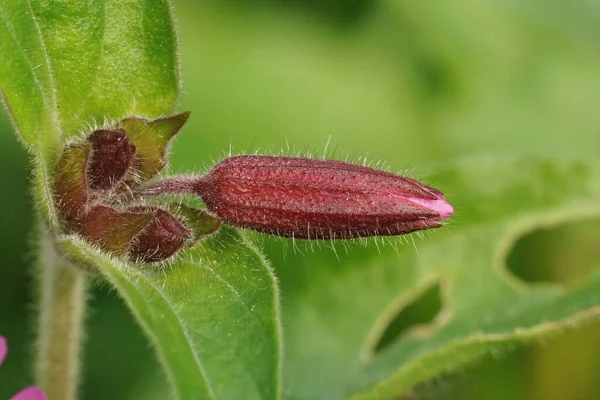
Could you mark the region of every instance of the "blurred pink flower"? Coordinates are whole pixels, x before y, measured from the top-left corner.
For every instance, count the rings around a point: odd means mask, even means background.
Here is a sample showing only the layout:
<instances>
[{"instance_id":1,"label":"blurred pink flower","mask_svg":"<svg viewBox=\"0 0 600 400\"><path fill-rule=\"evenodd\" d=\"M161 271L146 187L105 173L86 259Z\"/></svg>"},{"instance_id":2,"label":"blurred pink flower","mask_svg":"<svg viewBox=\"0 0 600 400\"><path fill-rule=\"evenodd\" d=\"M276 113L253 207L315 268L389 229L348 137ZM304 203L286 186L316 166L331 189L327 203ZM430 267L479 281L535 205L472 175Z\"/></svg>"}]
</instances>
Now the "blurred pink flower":
<instances>
[{"instance_id":1,"label":"blurred pink flower","mask_svg":"<svg viewBox=\"0 0 600 400\"><path fill-rule=\"evenodd\" d=\"M47 400L46 396L39 388L35 387L27 387L19 392L9 400ZM0 365L3 362L7 354L7 343L6 339L2 336L0 336Z\"/></svg>"}]
</instances>

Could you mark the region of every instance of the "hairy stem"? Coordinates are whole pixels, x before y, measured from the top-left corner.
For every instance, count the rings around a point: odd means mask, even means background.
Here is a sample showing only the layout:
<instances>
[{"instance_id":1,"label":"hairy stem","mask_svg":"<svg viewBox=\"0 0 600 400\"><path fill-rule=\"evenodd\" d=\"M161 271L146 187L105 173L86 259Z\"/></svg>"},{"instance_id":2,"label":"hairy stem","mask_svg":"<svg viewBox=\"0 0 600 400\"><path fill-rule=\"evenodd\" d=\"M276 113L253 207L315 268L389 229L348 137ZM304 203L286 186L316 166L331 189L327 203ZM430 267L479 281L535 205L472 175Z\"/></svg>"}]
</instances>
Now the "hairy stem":
<instances>
[{"instance_id":1,"label":"hairy stem","mask_svg":"<svg viewBox=\"0 0 600 400\"><path fill-rule=\"evenodd\" d=\"M80 349L86 297L86 278L85 273L77 269L58 254L52 242L51 234L47 232L42 239L40 257L40 287L38 329L38 349L36 367L37 384L47 395L49 399L75 400L78 385Z\"/></svg>"},{"instance_id":2,"label":"hairy stem","mask_svg":"<svg viewBox=\"0 0 600 400\"><path fill-rule=\"evenodd\" d=\"M143 197L150 197L159 195L174 194L197 194L204 189L205 183L204 177L186 176L174 176L159 181L149 185L140 192L137 193Z\"/></svg>"}]
</instances>

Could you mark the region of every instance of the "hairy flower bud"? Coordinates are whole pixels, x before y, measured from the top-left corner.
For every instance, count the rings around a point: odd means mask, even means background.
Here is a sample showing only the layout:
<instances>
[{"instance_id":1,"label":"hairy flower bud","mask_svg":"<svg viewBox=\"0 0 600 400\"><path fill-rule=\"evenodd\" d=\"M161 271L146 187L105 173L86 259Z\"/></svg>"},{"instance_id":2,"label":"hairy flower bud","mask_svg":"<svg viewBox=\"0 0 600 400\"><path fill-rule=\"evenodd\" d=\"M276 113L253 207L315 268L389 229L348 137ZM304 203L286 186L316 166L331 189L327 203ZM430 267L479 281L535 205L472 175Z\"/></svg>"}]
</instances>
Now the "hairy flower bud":
<instances>
[{"instance_id":1,"label":"hairy flower bud","mask_svg":"<svg viewBox=\"0 0 600 400\"><path fill-rule=\"evenodd\" d=\"M348 239L360 237L398 235L442 226L440 221L452 215L454 209L444 198L441 192L409 178L370 168L337 161L273 156L238 156L225 159L200 178L175 178L157 183L147 189L147 193L195 193L201 197L208 210L226 223L274 235L306 239Z\"/></svg>"},{"instance_id":2,"label":"hairy flower bud","mask_svg":"<svg viewBox=\"0 0 600 400\"><path fill-rule=\"evenodd\" d=\"M148 207L134 207L131 211L142 213L154 213L155 217L135 238L132 242L128 250L128 256L133 259L144 262L153 262L163 260L171 256L176 252L184 245L186 241L192 238L192 231L186 227L185 223L168 212L161 209Z\"/></svg>"},{"instance_id":3,"label":"hairy flower bud","mask_svg":"<svg viewBox=\"0 0 600 400\"><path fill-rule=\"evenodd\" d=\"M113 208L104 206L96 206L85 215L79 228L79 233L89 241L97 245L104 250L119 256L126 256L131 259L144 262L152 262L165 260L171 256L183 246L185 242L192 238L192 231L188 229L183 221L163 209L151 207L134 207L123 211L119 211Z\"/></svg>"},{"instance_id":4,"label":"hairy flower bud","mask_svg":"<svg viewBox=\"0 0 600 400\"><path fill-rule=\"evenodd\" d=\"M145 206L134 206L121 211L111 207L99 205L94 207L86 213L77 225L76 232L90 242L96 245L103 250L118 256L123 256L136 261L145 262L155 262L164 260L172 256L186 244L216 231L219 227L220 221L200 210L180 205L171 205L172 213L162 208ZM179 214L182 218L176 217L173 213Z\"/></svg>"},{"instance_id":5,"label":"hairy flower bud","mask_svg":"<svg viewBox=\"0 0 600 400\"><path fill-rule=\"evenodd\" d=\"M130 247L132 242L155 218L155 212L144 212L120 211L108 206L96 206L86 214L77 228L78 233L87 240L104 250L116 255L121 256L125 255Z\"/></svg>"}]
</instances>

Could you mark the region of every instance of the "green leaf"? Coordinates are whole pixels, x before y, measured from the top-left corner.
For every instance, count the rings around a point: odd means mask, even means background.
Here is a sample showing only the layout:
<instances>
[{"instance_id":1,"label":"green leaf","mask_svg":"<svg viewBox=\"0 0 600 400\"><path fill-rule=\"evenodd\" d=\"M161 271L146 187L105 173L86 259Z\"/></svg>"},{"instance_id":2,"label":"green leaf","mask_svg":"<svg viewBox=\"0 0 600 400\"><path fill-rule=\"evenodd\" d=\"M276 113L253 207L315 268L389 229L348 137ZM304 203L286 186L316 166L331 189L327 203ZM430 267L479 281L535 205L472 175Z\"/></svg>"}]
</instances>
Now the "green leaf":
<instances>
[{"instance_id":1,"label":"green leaf","mask_svg":"<svg viewBox=\"0 0 600 400\"><path fill-rule=\"evenodd\" d=\"M0 64L0 89L7 107L24 142L43 155L51 154L57 149L60 127L54 81L50 70L49 59L38 25L28 1L13 1L1 0L0 8L0 56L3 61Z\"/></svg>"},{"instance_id":2,"label":"green leaf","mask_svg":"<svg viewBox=\"0 0 600 400\"><path fill-rule=\"evenodd\" d=\"M281 399L281 347L279 317L278 290L275 278L265 259L236 230L224 227L217 233L205 239L177 259L165 270L139 265L130 265L108 258L80 239L71 237L62 242L61 246L66 253L77 261L90 265L115 286L152 341L179 400L211 399Z\"/></svg>"},{"instance_id":3,"label":"green leaf","mask_svg":"<svg viewBox=\"0 0 600 400\"><path fill-rule=\"evenodd\" d=\"M165 167L167 163L165 155L171 141L183 126L189 117L190 112L185 112L177 115L151 120L136 118L129 118L119 121L117 127L125 130L129 138L136 147L137 155L140 159L139 172L141 179L149 179L153 177Z\"/></svg>"},{"instance_id":4,"label":"green leaf","mask_svg":"<svg viewBox=\"0 0 600 400\"><path fill-rule=\"evenodd\" d=\"M206 212L200 209L189 207L183 204L171 204L168 209L174 214L185 220L186 224L192 231L194 240L197 240L216 231L220 228L221 224L220 220L210 215Z\"/></svg>"},{"instance_id":5,"label":"green leaf","mask_svg":"<svg viewBox=\"0 0 600 400\"><path fill-rule=\"evenodd\" d=\"M0 9L0 55L11 62L0 63L0 84L7 104L25 142L39 150L46 146L56 146L60 133L69 138L90 124L132 115L153 117L172 112L177 101L179 80L176 53L176 40L168 4L162 0L96 1L91 3L53 0L37 1L1 0Z\"/></svg>"},{"instance_id":6,"label":"green leaf","mask_svg":"<svg viewBox=\"0 0 600 400\"><path fill-rule=\"evenodd\" d=\"M309 253L294 265L295 258L277 262L282 288L285 354L286 392L294 399L333 398L390 399L442 373L456 369L480 356L560 331L600 315L600 274L593 275L586 284L570 291L556 285L528 285L520 281L504 268L504 260L513 243L522 235L541 226L600 216L600 164L596 161L560 161L546 159L481 157L441 167L429 177L429 182L444 182L442 189L458 212L450 226L432 233L426 240L399 246L397 253L390 245L380 246L380 253L352 245L348 251ZM407 334L379 352L374 350L388 323L416 296L436 282L441 284L443 301L442 318L421 335Z\"/></svg>"},{"instance_id":7,"label":"green leaf","mask_svg":"<svg viewBox=\"0 0 600 400\"><path fill-rule=\"evenodd\" d=\"M0 5L0 84L0 90L20 137L34 155L35 192L41 207L52 222L55 218L50 185L53 169L62 143L92 126L134 115L147 118L153 118L172 113L178 99L179 79L176 38L169 6L164 0L108 0L89 2L46 0L41 1L1 0Z\"/></svg>"}]
</instances>

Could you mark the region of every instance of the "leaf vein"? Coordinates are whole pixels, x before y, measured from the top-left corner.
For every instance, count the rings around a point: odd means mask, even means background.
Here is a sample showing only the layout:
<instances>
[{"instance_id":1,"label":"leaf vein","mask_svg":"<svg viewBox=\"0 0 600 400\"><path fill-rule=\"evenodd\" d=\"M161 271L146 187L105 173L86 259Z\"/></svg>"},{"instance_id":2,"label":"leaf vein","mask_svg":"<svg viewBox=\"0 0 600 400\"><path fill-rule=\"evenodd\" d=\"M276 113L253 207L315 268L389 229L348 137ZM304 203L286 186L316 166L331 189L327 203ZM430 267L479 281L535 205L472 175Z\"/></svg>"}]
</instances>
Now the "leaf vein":
<instances>
[{"instance_id":1,"label":"leaf vein","mask_svg":"<svg viewBox=\"0 0 600 400\"><path fill-rule=\"evenodd\" d=\"M41 30L34 11L31 5L31 0L27 0L27 6L30 12L31 12L32 20L39 38L42 52L46 65L48 74L48 78L50 86L49 90L50 94L50 113L53 121L54 121L56 130L59 135L62 133L61 128L61 124L57 109L58 102L57 101L55 80L49 54L46 46L44 37ZM48 94L42 89L45 101L47 101ZM32 71L35 76L35 68L32 67Z\"/></svg>"}]
</instances>

